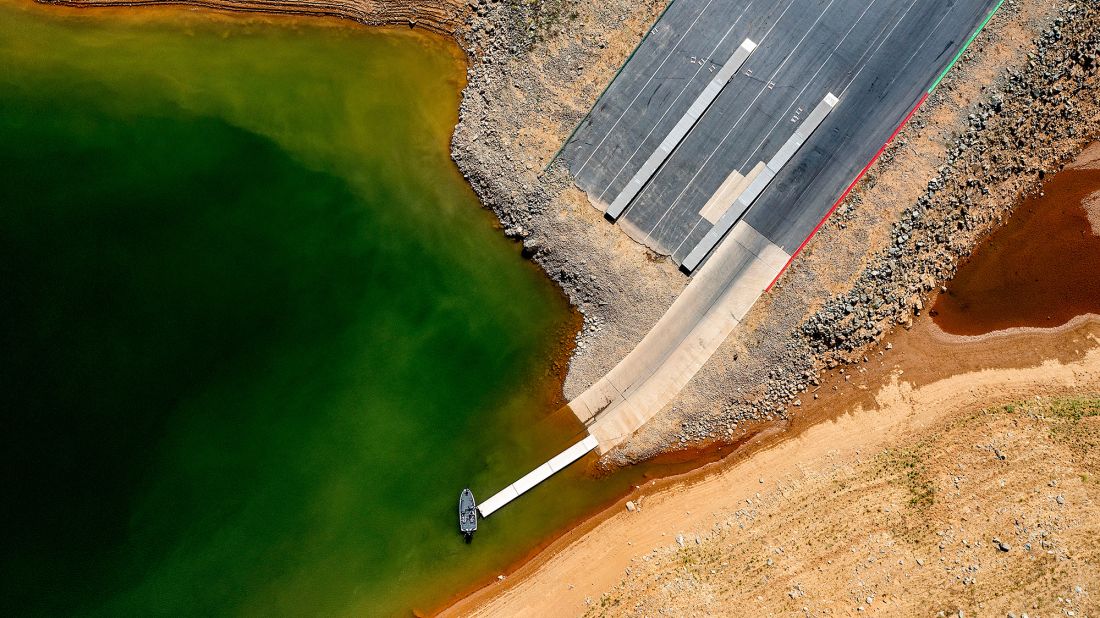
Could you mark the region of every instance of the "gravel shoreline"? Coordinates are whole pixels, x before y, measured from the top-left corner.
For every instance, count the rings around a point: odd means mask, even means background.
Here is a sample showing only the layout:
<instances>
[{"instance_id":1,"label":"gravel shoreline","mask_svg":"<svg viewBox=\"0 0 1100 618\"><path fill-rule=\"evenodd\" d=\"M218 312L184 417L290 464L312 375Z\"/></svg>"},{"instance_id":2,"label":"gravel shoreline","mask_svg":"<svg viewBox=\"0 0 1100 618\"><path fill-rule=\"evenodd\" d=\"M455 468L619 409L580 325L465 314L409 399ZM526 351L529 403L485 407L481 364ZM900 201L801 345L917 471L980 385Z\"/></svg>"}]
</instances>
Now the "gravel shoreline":
<instances>
[{"instance_id":1,"label":"gravel shoreline","mask_svg":"<svg viewBox=\"0 0 1100 618\"><path fill-rule=\"evenodd\" d=\"M614 366L648 332L687 283L674 264L632 241L604 220L570 178L563 165L551 160L665 6L657 0L634 3L619 0L596 4L549 0L527 4L489 0L470 0L476 11L469 19L463 46L471 60L459 121L452 138L452 157L483 203L496 214L505 235L523 243L524 255L539 265L585 317L564 387L566 400L572 399Z\"/></svg>"}]
</instances>

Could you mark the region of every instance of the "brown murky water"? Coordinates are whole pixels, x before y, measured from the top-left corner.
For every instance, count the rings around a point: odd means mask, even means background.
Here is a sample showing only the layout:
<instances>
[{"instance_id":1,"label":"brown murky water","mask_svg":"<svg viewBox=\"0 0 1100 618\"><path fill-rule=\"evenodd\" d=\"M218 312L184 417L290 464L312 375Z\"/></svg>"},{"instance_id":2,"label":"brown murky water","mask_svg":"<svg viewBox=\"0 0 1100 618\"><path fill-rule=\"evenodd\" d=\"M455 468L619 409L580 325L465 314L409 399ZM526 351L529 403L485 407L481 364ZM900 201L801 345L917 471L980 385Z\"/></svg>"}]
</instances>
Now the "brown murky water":
<instances>
[{"instance_id":1,"label":"brown murky water","mask_svg":"<svg viewBox=\"0 0 1100 618\"><path fill-rule=\"evenodd\" d=\"M936 299L931 314L936 324L946 332L961 335L976 335L1014 327L1057 327L1084 313L1100 313L1100 167L1092 165L1087 168L1066 168L1043 187L1043 194L1027 198L1016 210L1005 225L993 233L959 269L947 292Z\"/></svg>"}]
</instances>

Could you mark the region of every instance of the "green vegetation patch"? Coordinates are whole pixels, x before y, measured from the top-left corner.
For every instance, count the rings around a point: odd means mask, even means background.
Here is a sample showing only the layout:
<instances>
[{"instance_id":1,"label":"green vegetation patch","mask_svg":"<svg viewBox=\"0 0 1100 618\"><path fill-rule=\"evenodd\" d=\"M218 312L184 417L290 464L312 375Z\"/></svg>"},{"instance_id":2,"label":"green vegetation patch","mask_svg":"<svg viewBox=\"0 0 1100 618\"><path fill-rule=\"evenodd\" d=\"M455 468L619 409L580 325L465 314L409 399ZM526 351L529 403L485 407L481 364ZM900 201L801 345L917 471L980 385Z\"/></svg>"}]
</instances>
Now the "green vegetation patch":
<instances>
[{"instance_id":1,"label":"green vegetation patch","mask_svg":"<svg viewBox=\"0 0 1100 618\"><path fill-rule=\"evenodd\" d=\"M934 482L929 478L924 460L927 450L922 443L914 447L902 449L886 449L878 454L877 461L880 471L898 481L905 487L909 494L908 506L921 509L934 505L936 489Z\"/></svg>"}]
</instances>

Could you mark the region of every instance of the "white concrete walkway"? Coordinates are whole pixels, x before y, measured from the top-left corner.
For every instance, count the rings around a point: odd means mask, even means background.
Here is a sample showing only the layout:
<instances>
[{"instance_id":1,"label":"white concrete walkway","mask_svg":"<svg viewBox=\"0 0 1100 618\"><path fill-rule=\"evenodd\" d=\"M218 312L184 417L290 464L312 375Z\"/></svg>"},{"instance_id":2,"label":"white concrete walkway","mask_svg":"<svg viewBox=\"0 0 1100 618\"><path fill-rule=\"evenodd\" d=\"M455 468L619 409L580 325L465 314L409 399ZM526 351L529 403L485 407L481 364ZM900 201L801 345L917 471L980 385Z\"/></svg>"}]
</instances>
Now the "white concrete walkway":
<instances>
[{"instance_id":1,"label":"white concrete walkway","mask_svg":"<svg viewBox=\"0 0 1100 618\"><path fill-rule=\"evenodd\" d=\"M673 399L725 340L775 277L780 273L790 256L742 220L737 223L666 313L634 349L607 374L569 404L576 416L589 427L589 433L599 441L599 453L605 453L631 435Z\"/></svg>"}]
</instances>

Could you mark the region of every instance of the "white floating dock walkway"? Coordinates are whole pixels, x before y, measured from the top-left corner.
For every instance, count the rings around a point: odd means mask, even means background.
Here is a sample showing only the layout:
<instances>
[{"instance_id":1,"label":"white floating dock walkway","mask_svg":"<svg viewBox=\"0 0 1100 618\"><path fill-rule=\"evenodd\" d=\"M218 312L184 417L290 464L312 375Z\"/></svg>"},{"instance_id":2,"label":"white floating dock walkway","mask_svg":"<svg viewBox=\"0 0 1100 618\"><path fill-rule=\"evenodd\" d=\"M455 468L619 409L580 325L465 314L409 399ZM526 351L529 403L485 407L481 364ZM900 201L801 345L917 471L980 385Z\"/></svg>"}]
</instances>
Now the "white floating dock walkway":
<instances>
[{"instance_id":1,"label":"white floating dock walkway","mask_svg":"<svg viewBox=\"0 0 1100 618\"><path fill-rule=\"evenodd\" d=\"M687 256L681 265L681 269L688 273L692 273L727 234L783 167L824 120L839 101L830 91L760 172Z\"/></svg>"},{"instance_id":2,"label":"white floating dock walkway","mask_svg":"<svg viewBox=\"0 0 1100 618\"><path fill-rule=\"evenodd\" d=\"M752 40L746 38L692 104L687 111L607 209L606 216L613 221L620 217L630 203L634 199L657 170L671 154L722 91L725 86L757 46Z\"/></svg>"},{"instance_id":3,"label":"white floating dock walkway","mask_svg":"<svg viewBox=\"0 0 1100 618\"><path fill-rule=\"evenodd\" d=\"M583 440L573 445L502 490L477 506L479 512L483 518L487 517L524 493L583 456L597 447L599 443L595 437L589 435Z\"/></svg>"}]
</instances>

